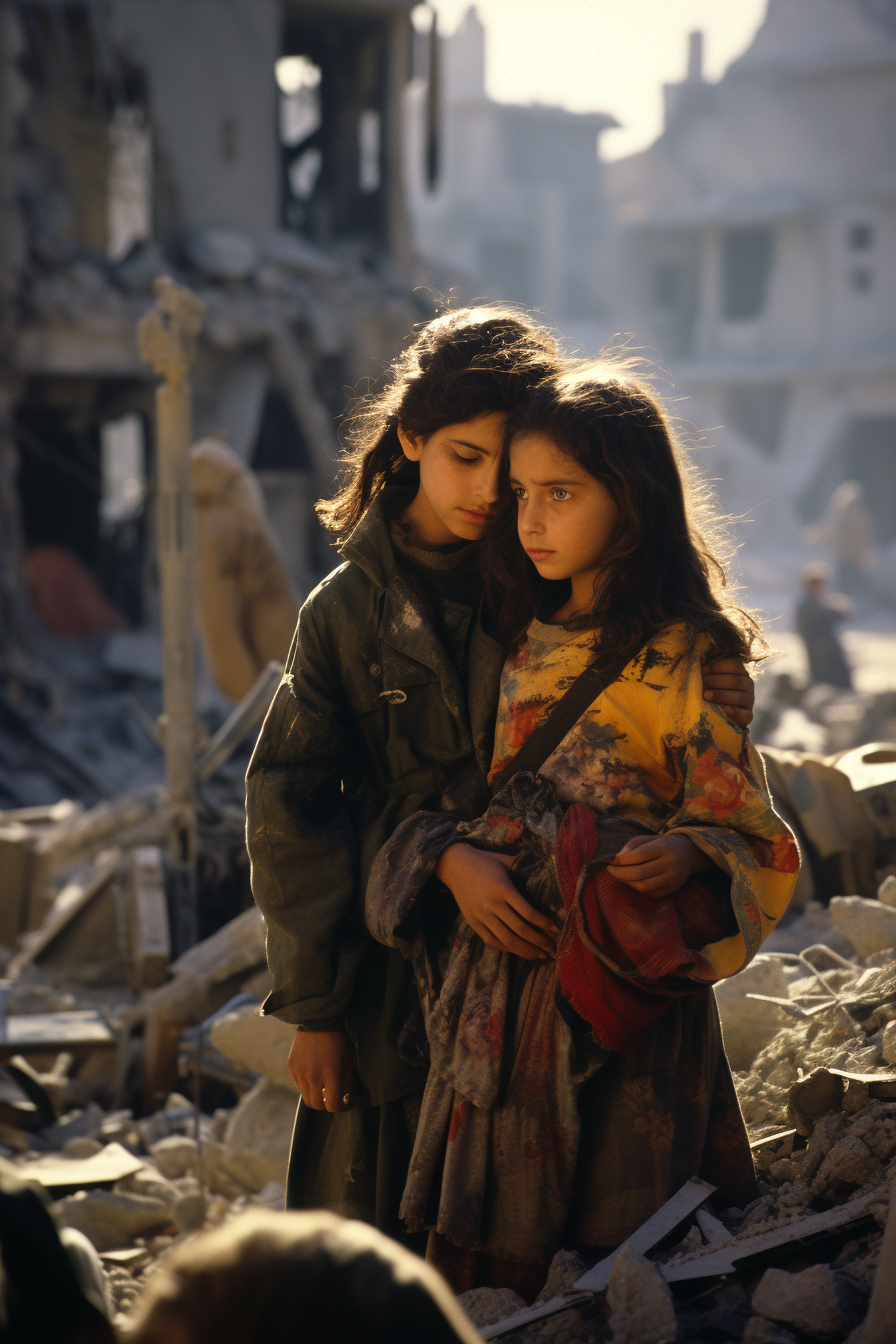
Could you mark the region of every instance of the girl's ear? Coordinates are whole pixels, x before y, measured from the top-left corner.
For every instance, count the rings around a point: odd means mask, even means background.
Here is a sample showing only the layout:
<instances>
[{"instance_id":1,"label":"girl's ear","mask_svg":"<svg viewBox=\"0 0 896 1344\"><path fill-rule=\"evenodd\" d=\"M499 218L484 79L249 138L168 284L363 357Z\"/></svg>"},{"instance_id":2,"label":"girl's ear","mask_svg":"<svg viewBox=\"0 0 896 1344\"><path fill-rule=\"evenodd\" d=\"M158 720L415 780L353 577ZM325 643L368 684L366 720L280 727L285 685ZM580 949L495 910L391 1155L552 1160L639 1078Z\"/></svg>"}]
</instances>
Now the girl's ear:
<instances>
[{"instance_id":1,"label":"girl's ear","mask_svg":"<svg viewBox=\"0 0 896 1344\"><path fill-rule=\"evenodd\" d=\"M396 430L403 453L408 460L419 462L423 452L424 441L422 437L409 435L399 424Z\"/></svg>"}]
</instances>

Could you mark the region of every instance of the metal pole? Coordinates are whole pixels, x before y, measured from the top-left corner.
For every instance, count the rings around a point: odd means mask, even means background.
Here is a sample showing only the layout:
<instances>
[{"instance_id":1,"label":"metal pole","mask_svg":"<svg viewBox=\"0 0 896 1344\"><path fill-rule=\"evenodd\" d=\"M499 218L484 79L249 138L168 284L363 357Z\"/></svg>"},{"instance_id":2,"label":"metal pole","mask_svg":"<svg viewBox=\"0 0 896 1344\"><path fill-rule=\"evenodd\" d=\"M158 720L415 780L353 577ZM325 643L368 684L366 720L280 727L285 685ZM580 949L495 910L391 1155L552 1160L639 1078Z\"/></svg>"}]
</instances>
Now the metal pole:
<instances>
[{"instance_id":1,"label":"metal pole","mask_svg":"<svg viewBox=\"0 0 896 1344\"><path fill-rule=\"evenodd\" d=\"M139 354L163 378L156 393L158 538L162 608L164 717L162 722L169 818L169 865L174 888L174 949L178 955L199 940L195 863L195 805L194 764L197 746L193 654L194 583L193 516L189 453L191 438L191 400L187 374L193 360L205 304L188 289L175 284L168 276L156 280L157 305L138 325Z\"/></svg>"}]
</instances>

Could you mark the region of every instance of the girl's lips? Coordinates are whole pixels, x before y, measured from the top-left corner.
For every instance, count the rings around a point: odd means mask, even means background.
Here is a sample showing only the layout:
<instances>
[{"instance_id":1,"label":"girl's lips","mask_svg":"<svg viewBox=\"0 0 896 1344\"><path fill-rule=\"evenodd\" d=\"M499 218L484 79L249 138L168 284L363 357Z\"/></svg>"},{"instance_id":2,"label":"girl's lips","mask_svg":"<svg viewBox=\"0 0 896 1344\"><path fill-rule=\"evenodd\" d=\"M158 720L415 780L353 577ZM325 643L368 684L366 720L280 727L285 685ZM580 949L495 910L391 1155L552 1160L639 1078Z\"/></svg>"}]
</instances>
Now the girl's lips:
<instances>
[{"instance_id":1,"label":"girl's lips","mask_svg":"<svg viewBox=\"0 0 896 1344\"><path fill-rule=\"evenodd\" d=\"M528 556L535 562L546 559L553 553L551 550L536 548L526 548Z\"/></svg>"},{"instance_id":2,"label":"girl's lips","mask_svg":"<svg viewBox=\"0 0 896 1344\"><path fill-rule=\"evenodd\" d=\"M460 508L459 511L469 522L476 523L485 523L491 520L494 515L489 513Z\"/></svg>"}]
</instances>

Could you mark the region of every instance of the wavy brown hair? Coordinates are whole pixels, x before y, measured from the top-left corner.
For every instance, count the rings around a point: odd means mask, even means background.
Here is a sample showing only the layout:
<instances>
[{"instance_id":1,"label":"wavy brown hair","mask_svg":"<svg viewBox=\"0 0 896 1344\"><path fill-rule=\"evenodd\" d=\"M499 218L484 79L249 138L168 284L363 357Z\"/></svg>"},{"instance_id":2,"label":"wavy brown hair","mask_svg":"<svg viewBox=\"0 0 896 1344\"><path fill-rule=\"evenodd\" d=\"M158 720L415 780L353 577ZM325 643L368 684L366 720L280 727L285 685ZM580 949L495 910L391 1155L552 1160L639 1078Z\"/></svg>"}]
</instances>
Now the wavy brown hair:
<instances>
[{"instance_id":1,"label":"wavy brown hair","mask_svg":"<svg viewBox=\"0 0 896 1344\"><path fill-rule=\"evenodd\" d=\"M754 661L766 655L766 645L756 619L739 605L729 589L723 560L724 534L709 499L659 403L647 385L632 376L627 360L603 361L571 366L531 389L524 405L507 420L506 444L521 434L541 433L606 487L618 509L619 521L604 559L591 610L568 622L570 628L599 628L596 645L598 665L635 652L649 636L682 621L695 639L701 631L710 635L713 652ZM556 611L568 593L568 584L545 584L518 541L515 499L508 500L483 542L482 562L489 611L508 647L517 647L540 606L550 604Z\"/></svg>"},{"instance_id":2,"label":"wavy brown hair","mask_svg":"<svg viewBox=\"0 0 896 1344\"><path fill-rule=\"evenodd\" d=\"M359 400L348 415L343 433L348 442L341 479L334 498L316 503L317 516L330 531L345 534L357 524L374 498L401 471L407 478L418 469L403 456L397 432L399 424L409 434L426 438L440 428L494 412L513 412L519 408L531 386L557 370L561 353L550 332L525 313L510 307L489 305L447 311L423 327L414 342L394 361L383 388Z\"/></svg>"}]
</instances>

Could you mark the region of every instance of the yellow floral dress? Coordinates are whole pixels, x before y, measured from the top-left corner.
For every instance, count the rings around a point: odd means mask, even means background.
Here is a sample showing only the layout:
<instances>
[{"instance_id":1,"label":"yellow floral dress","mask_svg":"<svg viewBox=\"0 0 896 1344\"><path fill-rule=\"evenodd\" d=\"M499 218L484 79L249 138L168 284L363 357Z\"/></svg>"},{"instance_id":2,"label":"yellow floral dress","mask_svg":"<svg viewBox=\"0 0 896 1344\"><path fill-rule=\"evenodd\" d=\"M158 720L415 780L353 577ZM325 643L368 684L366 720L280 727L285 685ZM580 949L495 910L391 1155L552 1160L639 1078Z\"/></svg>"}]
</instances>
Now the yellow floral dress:
<instances>
[{"instance_id":1,"label":"yellow floral dress","mask_svg":"<svg viewBox=\"0 0 896 1344\"><path fill-rule=\"evenodd\" d=\"M761 758L746 733L703 697L702 665L709 641L702 636L690 647L684 628L678 625L651 640L615 682L586 710L539 772L553 781L562 804L584 803L603 814L636 822L656 832L687 835L732 881L732 896L739 932L703 950L717 980L735 973L752 957L783 915L795 888L800 859L792 834L773 810ZM502 677L491 778L498 776L593 657L594 630L570 632L563 626L534 620L519 651L505 663Z\"/></svg>"},{"instance_id":2,"label":"yellow floral dress","mask_svg":"<svg viewBox=\"0 0 896 1344\"><path fill-rule=\"evenodd\" d=\"M793 837L772 809L761 759L746 734L703 698L702 665L708 642L676 627L654 637L572 728L535 777L521 775L501 789L482 818L464 823L447 814L420 812L402 822L373 865L367 893L367 924L374 937L401 949L413 965L431 1061L402 1210L411 1228L428 1227L441 1247L465 1247L469 1260L451 1270L456 1288L494 1280L494 1261L543 1267L560 1245L607 1249L625 1239L695 1173L717 1185L722 1208L754 1197L755 1182L749 1145L724 1053L711 982L741 970L779 920L793 892L800 860ZM721 910L720 939L700 948L699 968L661 1015L625 1049L611 1050L563 1002L554 961L530 962L483 944L431 877L443 849L459 840L508 852L521 842L541 858L525 894L563 921L555 861L557 828L573 804L583 804L605 819L688 836L713 860ZM503 670L491 776L501 772L592 657L595 633L536 621Z\"/></svg>"}]
</instances>

